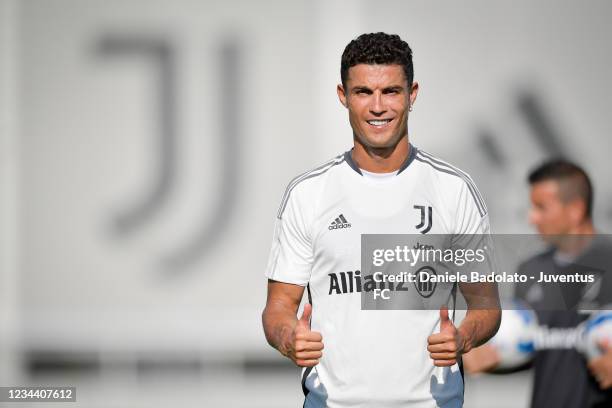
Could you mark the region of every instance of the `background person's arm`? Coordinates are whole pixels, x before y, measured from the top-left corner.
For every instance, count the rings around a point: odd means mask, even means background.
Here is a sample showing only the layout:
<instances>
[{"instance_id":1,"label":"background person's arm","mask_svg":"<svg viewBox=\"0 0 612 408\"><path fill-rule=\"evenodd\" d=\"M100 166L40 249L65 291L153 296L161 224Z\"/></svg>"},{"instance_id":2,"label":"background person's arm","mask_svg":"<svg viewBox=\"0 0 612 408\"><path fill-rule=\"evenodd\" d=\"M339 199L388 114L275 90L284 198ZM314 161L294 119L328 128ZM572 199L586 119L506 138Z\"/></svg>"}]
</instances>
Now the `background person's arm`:
<instances>
[{"instance_id":1,"label":"background person's arm","mask_svg":"<svg viewBox=\"0 0 612 408\"><path fill-rule=\"evenodd\" d=\"M483 344L482 346L476 347L471 350L462 356L463 365L466 372L472 375L489 372L493 371L501 363L501 358L496 350L489 344Z\"/></svg>"},{"instance_id":2,"label":"background person's arm","mask_svg":"<svg viewBox=\"0 0 612 408\"><path fill-rule=\"evenodd\" d=\"M489 373L508 374L517 372L529 369L532 365L532 361L530 360L523 364L511 367L507 367L501 368L499 367L502 362L502 357L496 348L490 344L485 344L474 348L468 353L463 356L463 363L465 371L469 374ZM515 285L513 298L526 303L527 292L529 287L526 285ZM522 262L517 271L520 274L529 274L530 268L528 262Z\"/></svg>"},{"instance_id":3,"label":"background person's arm","mask_svg":"<svg viewBox=\"0 0 612 408\"><path fill-rule=\"evenodd\" d=\"M612 345L601 341L600 346L603 352L602 356L593 359L588 362L588 368L597 381L601 389L608 389L612 388Z\"/></svg>"},{"instance_id":4,"label":"background person's arm","mask_svg":"<svg viewBox=\"0 0 612 408\"><path fill-rule=\"evenodd\" d=\"M269 280L266 306L262 315L263 326L266 338L269 344L294 362L297 366L308 367L317 365L322 355L323 344L321 334L310 330L310 319L312 308L311 304L306 304L302 315L299 320L296 315L304 290L303 286Z\"/></svg>"}]
</instances>

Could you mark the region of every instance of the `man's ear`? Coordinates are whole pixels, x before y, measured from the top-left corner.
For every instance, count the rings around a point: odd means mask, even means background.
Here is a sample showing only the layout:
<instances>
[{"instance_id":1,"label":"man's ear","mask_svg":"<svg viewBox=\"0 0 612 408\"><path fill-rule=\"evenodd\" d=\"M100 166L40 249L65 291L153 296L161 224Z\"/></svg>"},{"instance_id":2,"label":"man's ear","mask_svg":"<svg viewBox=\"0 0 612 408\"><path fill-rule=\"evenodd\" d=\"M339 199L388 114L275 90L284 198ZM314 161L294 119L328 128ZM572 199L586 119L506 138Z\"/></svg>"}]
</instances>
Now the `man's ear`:
<instances>
[{"instance_id":1,"label":"man's ear","mask_svg":"<svg viewBox=\"0 0 612 408\"><path fill-rule=\"evenodd\" d=\"M347 96L346 95L345 90L342 84L338 84L337 87L337 91L338 97L342 105L346 108L348 108L347 100Z\"/></svg>"},{"instance_id":2,"label":"man's ear","mask_svg":"<svg viewBox=\"0 0 612 408\"><path fill-rule=\"evenodd\" d=\"M584 200L576 198L572 200L567 204L569 211L569 217L571 218L572 224L577 225L579 224L587 217L586 212L586 204Z\"/></svg>"},{"instance_id":3,"label":"man's ear","mask_svg":"<svg viewBox=\"0 0 612 408\"><path fill-rule=\"evenodd\" d=\"M410 106L413 106L416 100L419 89L419 85L418 82L414 81L412 84L410 91L409 97L410 99Z\"/></svg>"}]
</instances>

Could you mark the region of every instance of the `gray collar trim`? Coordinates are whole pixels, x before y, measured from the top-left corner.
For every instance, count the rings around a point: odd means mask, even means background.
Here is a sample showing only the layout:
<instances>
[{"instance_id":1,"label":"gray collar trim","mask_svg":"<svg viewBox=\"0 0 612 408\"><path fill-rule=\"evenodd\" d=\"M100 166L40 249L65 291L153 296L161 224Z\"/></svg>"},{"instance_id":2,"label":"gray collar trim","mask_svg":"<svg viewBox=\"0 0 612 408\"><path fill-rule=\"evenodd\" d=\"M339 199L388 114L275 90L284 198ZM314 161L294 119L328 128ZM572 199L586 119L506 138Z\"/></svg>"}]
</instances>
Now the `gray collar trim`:
<instances>
[{"instance_id":1,"label":"gray collar trim","mask_svg":"<svg viewBox=\"0 0 612 408\"><path fill-rule=\"evenodd\" d=\"M412 144L409 144L409 153L407 158L402 164L398 170L398 175L404 171L414 160L416 156L417 150ZM344 158L347 164L356 172L363 177L361 170L352 158L352 153L353 149L349 150L344 153Z\"/></svg>"}]
</instances>

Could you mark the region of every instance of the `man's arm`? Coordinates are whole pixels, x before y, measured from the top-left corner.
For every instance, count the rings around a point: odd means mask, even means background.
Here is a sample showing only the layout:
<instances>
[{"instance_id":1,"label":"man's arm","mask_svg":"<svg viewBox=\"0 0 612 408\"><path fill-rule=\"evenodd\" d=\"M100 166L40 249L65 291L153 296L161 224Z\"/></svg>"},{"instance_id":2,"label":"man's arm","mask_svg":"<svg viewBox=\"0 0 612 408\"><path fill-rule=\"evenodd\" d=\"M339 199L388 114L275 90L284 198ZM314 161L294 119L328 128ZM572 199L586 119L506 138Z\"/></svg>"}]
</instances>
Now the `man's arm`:
<instances>
[{"instance_id":1,"label":"man's arm","mask_svg":"<svg viewBox=\"0 0 612 408\"><path fill-rule=\"evenodd\" d=\"M493 371L500 364L501 358L499 354L495 348L489 344L485 344L474 348L462 356L463 367L466 373L473 375Z\"/></svg>"},{"instance_id":2,"label":"man's arm","mask_svg":"<svg viewBox=\"0 0 612 408\"><path fill-rule=\"evenodd\" d=\"M460 285L460 289L466 300L468 308L466 315L458 329L448 317L448 311L445 307L440 310L440 333L431 334L428 339L428 350L435 366L449 366L454 365L462 354L469 352L472 348L480 346L494 336L498 329L501 321L501 313L496 285L488 283L469 284L465 283Z\"/></svg>"},{"instance_id":3,"label":"man's arm","mask_svg":"<svg viewBox=\"0 0 612 408\"><path fill-rule=\"evenodd\" d=\"M458 329L464 340L464 344L463 353L466 353L472 349L485 343L497 333L501 322L501 313L497 285L493 283L463 283L458 286L466 300L468 308L466 315Z\"/></svg>"},{"instance_id":4,"label":"man's arm","mask_svg":"<svg viewBox=\"0 0 612 408\"><path fill-rule=\"evenodd\" d=\"M476 374L496 371L501 361L501 356L495 347L490 344L485 344L479 347L476 347L471 351L463 356L463 362L465 371L469 374ZM525 301L527 293L530 286L524 285L515 285L513 298L523 301ZM531 361L516 367L503 369L502 373L512 373L525 370L531 367L532 363ZM530 275L532 268L528 266L530 261L529 260L521 263L517 270L518 274Z\"/></svg>"},{"instance_id":5,"label":"man's arm","mask_svg":"<svg viewBox=\"0 0 612 408\"><path fill-rule=\"evenodd\" d=\"M266 305L262 315L263 326L266 338L269 344L294 362L297 366L308 367L315 366L321 357L323 346L321 334L310 330L310 318L313 307L309 304L305 305L302 317L298 320L296 316L300 301L303 295L304 287L297 285L268 280L268 293Z\"/></svg>"},{"instance_id":6,"label":"man's arm","mask_svg":"<svg viewBox=\"0 0 612 408\"><path fill-rule=\"evenodd\" d=\"M599 344L600 347L603 352L601 356L593 359L588 362L588 368L597 381L601 389L608 389L612 388L612 345L604 341Z\"/></svg>"}]
</instances>

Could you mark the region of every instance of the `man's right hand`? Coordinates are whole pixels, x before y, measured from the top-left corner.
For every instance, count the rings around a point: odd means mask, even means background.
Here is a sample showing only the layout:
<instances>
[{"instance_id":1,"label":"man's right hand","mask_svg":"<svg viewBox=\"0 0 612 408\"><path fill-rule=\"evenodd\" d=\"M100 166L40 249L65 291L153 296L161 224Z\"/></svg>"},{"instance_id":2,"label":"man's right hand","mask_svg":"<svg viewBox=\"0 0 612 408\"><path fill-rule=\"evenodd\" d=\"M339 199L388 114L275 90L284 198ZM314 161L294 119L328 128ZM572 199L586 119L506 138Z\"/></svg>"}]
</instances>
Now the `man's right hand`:
<instances>
[{"instance_id":1,"label":"man's right hand","mask_svg":"<svg viewBox=\"0 0 612 408\"><path fill-rule=\"evenodd\" d=\"M304 307L303 313L296 325L292 334L290 345L285 355L293 361L297 366L304 367L312 367L318 364L322 355L322 351L324 347L321 334L310 329L310 319L312 312L312 306L308 302Z\"/></svg>"}]
</instances>

